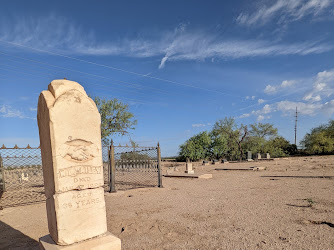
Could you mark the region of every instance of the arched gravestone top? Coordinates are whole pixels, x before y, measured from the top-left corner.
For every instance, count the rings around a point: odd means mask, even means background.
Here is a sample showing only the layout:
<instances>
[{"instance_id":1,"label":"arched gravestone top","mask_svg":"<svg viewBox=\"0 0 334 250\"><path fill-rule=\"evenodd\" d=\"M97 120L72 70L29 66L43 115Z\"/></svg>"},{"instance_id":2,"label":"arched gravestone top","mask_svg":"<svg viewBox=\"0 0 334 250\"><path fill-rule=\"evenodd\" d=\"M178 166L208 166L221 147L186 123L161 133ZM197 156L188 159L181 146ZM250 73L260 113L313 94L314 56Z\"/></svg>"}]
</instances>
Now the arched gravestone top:
<instances>
[{"instance_id":1,"label":"arched gravestone top","mask_svg":"<svg viewBox=\"0 0 334 250\"><path fill-rule=\"evenodd\" d=\"M76 82L67 80L54 80L49 84L48 89L52 94L54 97L56 99L63 94L68 91L74 89L80 92L84 95L87 95L86 92L82 86Z\"/></svg>"}]
</instances>

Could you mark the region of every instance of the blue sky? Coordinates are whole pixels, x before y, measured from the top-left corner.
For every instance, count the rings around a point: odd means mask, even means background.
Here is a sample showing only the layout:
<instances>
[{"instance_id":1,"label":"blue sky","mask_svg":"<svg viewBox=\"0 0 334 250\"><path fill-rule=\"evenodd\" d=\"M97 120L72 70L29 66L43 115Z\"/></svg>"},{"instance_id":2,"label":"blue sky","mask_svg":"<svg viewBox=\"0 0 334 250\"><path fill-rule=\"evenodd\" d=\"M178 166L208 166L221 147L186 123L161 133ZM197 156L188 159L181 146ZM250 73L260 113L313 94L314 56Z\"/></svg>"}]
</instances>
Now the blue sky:
<instances>
[{"instance_id":1,"label":"blue sky","mask_svg":"<svg viewBox=\"0 0 334 250\"><path fill-rule=\"evenodd\" d=\"M39 146L39 141L36 114L38 95L54 79L66 78L81 83L90 95L105 98L117 98L128 104L138 121L136 129L126 136L114 138L117 143L127 144L130 137L142 145L154 145L160 140L163 156L176 155L180 144L193 135L204 130L210 130L216 120L229 116L235 117L237 123L269 122L279 129L279 134L294 142L294 113L297 105L299 112L298 141L312 128L333 118L334 110L334 0L215 1L28 1L2 0L0 12L0 145Z\"/></svg>"}]
</instances>

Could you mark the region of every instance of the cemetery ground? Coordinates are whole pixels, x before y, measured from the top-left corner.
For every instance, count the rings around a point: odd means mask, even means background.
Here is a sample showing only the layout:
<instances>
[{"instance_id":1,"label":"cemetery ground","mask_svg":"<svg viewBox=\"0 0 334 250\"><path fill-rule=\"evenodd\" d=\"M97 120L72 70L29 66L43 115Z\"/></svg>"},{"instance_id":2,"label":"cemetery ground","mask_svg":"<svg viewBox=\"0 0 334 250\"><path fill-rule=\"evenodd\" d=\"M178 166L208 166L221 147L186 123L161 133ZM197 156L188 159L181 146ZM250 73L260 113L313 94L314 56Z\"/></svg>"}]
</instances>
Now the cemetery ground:
<instances>
[{"instance_id":1,"label":"cemetery ground","mask_svg":"<svg viewBox=\"0 0 334 250\"><path fill-rule=\"evenodd\" d=\"M213 175L213 179L163 178L163 188L144 188L105 194L107 212L108 230L121 239L123 249L334 249L334 156L312 156L281 159L273 161L267 161L223 164L206 166L194 165L195 173L209 173ZM7 208L0 211L0 249L38 249L38 238L48 233L45 203L30 205ZM218 171L214 168L223 168L253 167L251 166L267 167L266 171ZM163 174L169 167L180 173L185 171L185 163L163 162Z\"/></svg>"}]
</instances>

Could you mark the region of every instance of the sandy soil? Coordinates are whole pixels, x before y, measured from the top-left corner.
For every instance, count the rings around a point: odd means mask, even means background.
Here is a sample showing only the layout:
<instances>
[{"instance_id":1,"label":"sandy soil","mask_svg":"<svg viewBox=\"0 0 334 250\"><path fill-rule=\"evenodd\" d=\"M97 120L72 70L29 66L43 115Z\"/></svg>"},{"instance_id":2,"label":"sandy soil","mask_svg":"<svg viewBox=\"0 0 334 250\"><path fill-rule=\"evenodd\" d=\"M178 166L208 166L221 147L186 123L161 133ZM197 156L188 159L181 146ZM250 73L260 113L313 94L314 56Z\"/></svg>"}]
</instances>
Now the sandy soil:
<instances>
[{"instance_id":1,"label":"sandy soil","mask_svg":"<svg viewBox=\"0 0 334 250\"><path fill-rule=\"evenodd\" d=\"M334 249L334 156L291 158L272 161L221 164L195 168L195 173L213 173L213 179L163 178L164 188L150 188L122 191L112 194L106 193L107 215L109 231L121 238L123 249ZM44 203L11 208L6 208L0 212L0 249L38 249L38 238L48 233ZM267 166L267 171L215 171L217 167L234 167ZM164 173L168 166L172 169L184 171L184 165L176 167L171 167L171 163L165 163ZM319 178L324 176L332 176L332 178Z\"/></svg>"}]
</instances>

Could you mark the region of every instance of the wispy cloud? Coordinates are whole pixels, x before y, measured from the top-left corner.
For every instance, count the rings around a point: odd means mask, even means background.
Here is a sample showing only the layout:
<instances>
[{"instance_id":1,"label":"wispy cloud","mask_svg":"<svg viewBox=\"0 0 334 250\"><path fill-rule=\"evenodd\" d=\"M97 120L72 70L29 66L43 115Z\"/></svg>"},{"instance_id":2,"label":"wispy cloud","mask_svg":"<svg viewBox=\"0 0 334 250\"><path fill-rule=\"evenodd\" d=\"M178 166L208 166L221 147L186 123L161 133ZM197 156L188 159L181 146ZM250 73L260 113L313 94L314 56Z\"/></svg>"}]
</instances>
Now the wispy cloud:
<instances>
[{"instance_id":1,"label":"wispy cloud","mask_svg":"<svg viewBox=\"0 0 334 250\"><path fill-rule=\"evenodd\" d=\"M274 20L278 23L286 23L296 21L308 16L316 17L323 13L333 11L333 7L334 3L332 0L274 0L276 1L271 1L267 4L263 4L263 1L256 1L254 5L256 9L251 11L245 12L240 13L236 20L238 24L249 26L261 26L269 22Z\"/></svg>"},{"instance_id":2,"label":"wispy cloud","mask_svg":"<svg viewBox=\"0 0 334 250\"><path fill-rule=\"evenodd\" d=\"M298 102L286 100L278 102L271 104L266 104L263 108L258 110L254 110L249 113L245 113L237 118L244 118L254 116L256 117L257 121L261 121L265 119L270 119L273 113L279 112L282 116L291 116L295 114L297 108L300 115L310 116L314 116L321 113L327 116L332 116L334 113L334 99L324 103L318 103Z\"/></svg>"},{"instance_id":3,"label":"wispy cloud","mask_svg":"<svg viewBox=\"0 0 334 250\"><path fill-rule=\"evenodd\" d=\"M254 100L255 100L255 96L246 96L246 100L251 100L249 99Z\"/></svg>"},{"instance_id":4,"label":"wispy cloud","mask_svg":"<svg viewBox=\"0 0 334 250\"><path fill-rule=\"evenodd\" d=\"M192 128L199 128L203 127L212 126L213 124L209 122L210 123L202 123L192 124Z\"/></svg>"},{"instance_id":5,"label":"wispy cloud","mask_svg":"<svg viewBox=\"0 0 334 250\"><path fill-rule=\"evenodd\" d=\"M25 116L22 112L8 105L6 105L2 104L4 105L0 105L0 117L8 118L12 118L29 119L36 119L34 118Z\"/></svg>"},{"instance_id":6,"label":"wispy cloud","mask_svg":"<svg viewBox=\"0 0 334 250\"><path fill-rule=\"evenodd\" d=\"M48 17L39 19L29 18L19 18L15 21L7 21L3 18L0 24L0 40L44 50L68 54L91 55L105 55L146 58L151 57L161 58L160 63L158 67L162 70L168 61L200 61L216 59L227 60L246 58L275 56L294 55L304 56L306 55L323 53L332 50L334 46L323 42L315 41L306 41L291 43L280 43L267 40L256 40L228 39L203 31L190 31L186 25L180 25L176 29L169 31L162 31L157 34L138 37L128 37L120 38L111 42L98 40L93 32L84 31L80 26L74 24L66 18L53 15Z\"/></svg>"},{"instance_id":7,"label":"wispy cloud","mask_svg":"<svg viewBox=\"0 0 334 250\"><path fill-rule=\"evenodd\" d=\"M271 95L271 94L275 94L280 91L286 88L289 88L293 86L298 82L294 80L285 80L279 85L267 85L264 90L265 93Z\"/></svg>"},{"instance_id":8,"label":"wispy cloud","mask_svg":"<svg viewBox=\"0 0 334 250\"><path fill-rule=\"evenodd\" d=\"M313 85L310 91L299 98L303 101L294 101L286 100L264 105L262 109L254 110L249 113L242 114L239 118L243 118L252 116L256 116L258 121L269 117L264 116L272 113L279 112L284 116L289 115L294 115L297 106L300 115L313 116L321 113L327 116L332 116L334 113L334 100L332 96L334 95L334 69L329 70L325 70L318 73L310 79L304 79L303 81L287 80L278 85L267 85L264 92L268 94L274 94L285 89L291 90L292 87L296 87L297 83L303 83L305 86L305 82L311 86L313 81ZM258 104L264 103L265 101L261 99L258 99ZM272 99L272 101L282 97L287 95L283 95L283 96Z\"/></svg>"},{"instance_id":9,"label":"wispy cloud","mask_svg":"<svg viewBox=\"0 0 334 250\"><path fill-rule=\"evenodd\" d=\"M323 71L318 73L314 82L312 90L307 93L303 98L303 100L316 102L317 101L321 101L323 97L329 97L334 94L334 69L332 69L328 71Z\"/></svg>"},{"instance_id":10,"label":"wispy cloud","mask_svg":"<svg viewBox=\"0 0 334 250\"><path fill-rule=\"evenodd\" d=\"M287 101L282 101L275 104L276 108L277 111L281 111L283 115L293 115L295 112L297 106L299 114L304 115L313 116L317 114L318 112L319 111L324 110L323 104L317 103L318 104L310 103L299 102Z\"/></svg>"}]
</instances>

